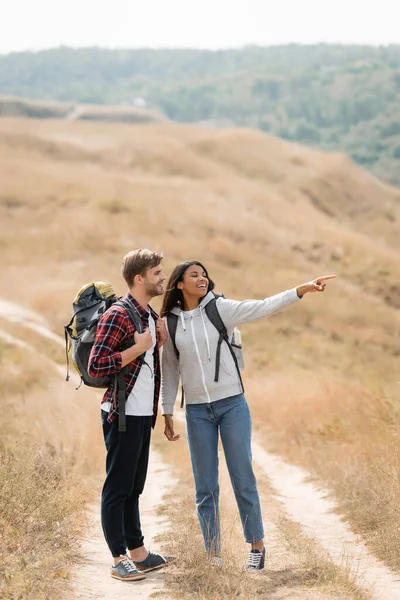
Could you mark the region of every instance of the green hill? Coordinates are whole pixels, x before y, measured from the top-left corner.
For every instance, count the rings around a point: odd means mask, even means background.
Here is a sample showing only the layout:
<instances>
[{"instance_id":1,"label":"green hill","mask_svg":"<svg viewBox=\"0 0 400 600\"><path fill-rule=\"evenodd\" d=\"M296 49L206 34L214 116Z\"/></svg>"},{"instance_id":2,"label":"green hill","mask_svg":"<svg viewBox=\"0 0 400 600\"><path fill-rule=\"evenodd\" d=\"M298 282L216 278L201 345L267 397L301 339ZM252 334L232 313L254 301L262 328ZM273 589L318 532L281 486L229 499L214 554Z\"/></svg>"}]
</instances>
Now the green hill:
<instances>
[{"instance_id":1,"label":"green hill","mask_svg":"<svg viewBox=\"0 0 400 600\"><path fill-rule=\"evenodd\" d=\"M194 50L140 50L72 49L64 47L35 53L16 53L0 56L0 90L2 94L80 103L129 105L139 98L145 100L147 107L179 122L203 122L214 126L233 125L258 128L283 138L326 149L345 151L358 162L386 180L400 186L400 46L375 47L327 45L303 46L293 45L272 47L248 47L243 49L218 51Z\"/></svg>"}]
</instances>

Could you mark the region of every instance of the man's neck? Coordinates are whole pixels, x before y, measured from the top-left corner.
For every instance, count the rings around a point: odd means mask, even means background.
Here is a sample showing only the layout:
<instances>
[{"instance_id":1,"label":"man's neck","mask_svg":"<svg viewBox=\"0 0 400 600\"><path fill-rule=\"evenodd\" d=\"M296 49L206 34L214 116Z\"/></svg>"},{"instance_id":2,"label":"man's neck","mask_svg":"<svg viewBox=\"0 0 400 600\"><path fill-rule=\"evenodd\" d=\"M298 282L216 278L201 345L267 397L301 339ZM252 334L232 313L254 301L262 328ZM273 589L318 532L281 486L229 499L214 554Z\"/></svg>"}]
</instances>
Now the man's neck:
<instances>
[{"instance_id":1,"label":"man's neck","mask_svg":"<svg viewBox=\"0 0 400 600\"><path fill-rule=\"evenodd\" d=\"M142 293L142 290L131 288L129 291L131 295L145 310L149 310L149 303L151 299L146 293Z\"/></svg>"}]
</instances>

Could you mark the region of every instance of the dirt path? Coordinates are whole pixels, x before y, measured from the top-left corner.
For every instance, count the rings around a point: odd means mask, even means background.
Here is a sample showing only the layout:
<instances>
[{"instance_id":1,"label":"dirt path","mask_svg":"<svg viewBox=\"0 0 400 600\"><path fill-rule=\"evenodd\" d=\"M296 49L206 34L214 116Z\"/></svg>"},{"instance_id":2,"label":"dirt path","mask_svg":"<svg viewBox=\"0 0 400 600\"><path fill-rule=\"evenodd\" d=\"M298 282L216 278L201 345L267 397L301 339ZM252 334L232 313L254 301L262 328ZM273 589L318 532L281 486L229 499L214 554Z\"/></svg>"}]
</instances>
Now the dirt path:
<instances>
[{"instance_id":1,"label":"dirt path","mask_svg":"<svg viewBox=\"0 0 400 600\"><path fill-rule=\"evenodd\" d=\"M349 526L334 512L335 508L335 502L328 498L328 492L318 489L308 481L311 475L301 468L286 463L274 455L268 452L259 443L253 442L253 459L267 476L286 512L293 521L300 523L306 535L314 538L331 557L337 565L345 566L348 571L355 579L358 586L366 590L377 600L400 600L400 577L393 575L391 571L371 555L363 542L351 531Z\"/></svg>"},{"instance_id":2,"label":"dirt path","mask_svg":"<svg viewBox=\"0 0 400 600\"><path fill-rule=\"evenodd\" d=\"M17 323L22 325L31 329L43 337L51 340L64 347L65 346L65 342L62 337L50 330L46 321L42 316L26 308L0 298L0 315L11 323Z\"/></svg>"},{"instance_id":3,"label":"dirt path","mask_svg":"<svg viewBox=\"0 0 400 600\"><path fill-rule=\"evenodd\" d=\"M163 584L168 568L148 573L146 579L136 582L121 582L110 577L110 569L112 560L104 539L100 524L99 503L89 507L88 516L88 523L82 547L85 562L76 568L71 577L71 600L113 600L149 599L150 595L157 592L157 598L168 599L167 595L163 593ZM145 490L142 497L140 506L142 529L145 536L145 543L148 548L160 549L154 538L164 530L169 525L165 520L157 515L157 508L162 502L163 496L175 483L172 479L168 468L153 448L151 452L149 470Z\"/></svg>"}]
</instances>

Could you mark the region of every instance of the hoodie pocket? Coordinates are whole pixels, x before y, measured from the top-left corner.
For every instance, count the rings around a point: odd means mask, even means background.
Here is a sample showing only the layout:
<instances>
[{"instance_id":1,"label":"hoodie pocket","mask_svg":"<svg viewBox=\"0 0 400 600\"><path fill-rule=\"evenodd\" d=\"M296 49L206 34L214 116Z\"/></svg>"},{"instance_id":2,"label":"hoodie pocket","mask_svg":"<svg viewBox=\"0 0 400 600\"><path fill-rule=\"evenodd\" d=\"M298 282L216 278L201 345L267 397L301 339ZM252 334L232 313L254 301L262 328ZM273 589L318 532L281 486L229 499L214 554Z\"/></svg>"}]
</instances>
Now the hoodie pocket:
<instances>
[{"instance_id":1,"label":"hoodie pocket","mask_svg":"<svg viewBox=\"0 0 400 600\"><path fill-rule=\"evenodd\" d=\"M223 345L226 347L221 348L220 365L220 370L227 375L232 376L236 375L236 368L232 357L230 351L226 346L226 344Z\"/></svg>"}]
</instances>

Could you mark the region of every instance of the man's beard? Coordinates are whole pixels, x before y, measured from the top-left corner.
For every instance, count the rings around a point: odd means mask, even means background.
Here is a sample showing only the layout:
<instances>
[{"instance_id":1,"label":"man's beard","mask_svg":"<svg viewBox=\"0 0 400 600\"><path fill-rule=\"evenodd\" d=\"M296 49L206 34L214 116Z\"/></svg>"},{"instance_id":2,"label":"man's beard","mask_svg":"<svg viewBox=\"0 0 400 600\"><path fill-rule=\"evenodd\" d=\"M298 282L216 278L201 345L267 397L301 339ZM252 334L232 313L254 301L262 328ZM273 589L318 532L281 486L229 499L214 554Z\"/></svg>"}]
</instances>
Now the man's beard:
<instances>
[{"instance_id":1,"label":"man's beard","mask_svg":"<svg viewBox=\"0 0 400 600\"><path fill-rule=\"evenodd\" d=\"M146 293L149 297L153 297L161 295L163 295L164 291L165 290L160 291L160 285L162 288L162 282L161 282L157 284L147 283L146 281L145 287Z\"/></svg>"}]
</instances>

